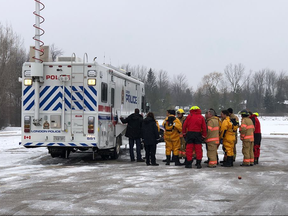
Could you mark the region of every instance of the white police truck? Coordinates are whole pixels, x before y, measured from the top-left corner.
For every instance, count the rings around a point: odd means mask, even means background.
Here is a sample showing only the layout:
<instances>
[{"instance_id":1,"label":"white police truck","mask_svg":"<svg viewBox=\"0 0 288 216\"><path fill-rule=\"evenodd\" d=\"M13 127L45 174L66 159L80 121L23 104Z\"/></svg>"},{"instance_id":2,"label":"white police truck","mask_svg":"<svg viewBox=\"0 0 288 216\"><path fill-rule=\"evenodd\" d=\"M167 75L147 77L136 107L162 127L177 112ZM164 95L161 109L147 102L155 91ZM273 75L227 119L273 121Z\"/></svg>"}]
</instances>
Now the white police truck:
<instances>
[{"instance_id":1,"label":"white police truck","mask_svg":"<svg viewBox=\"0 0 288 216\"><path fill-rule=\"evenodd\" d=\"M103 157L118 158L123 136L125 132L126 126L119 121L120 116L126 117L134 112L134 108L139 108L143 112L145 108L144 98L145 94L144 84L129 73L106 64L99 64L95 62L89 63L84 60L89 58L85 54L83 61L78 61L75 55L71 57L60 57L57 62L27 62L23 64L22 77L22 136L21 143L25 148L47 147L52 157L59 157L68 158L70 152L92 150L94 159L96 152Z\"/></svg>"}]
</instances>

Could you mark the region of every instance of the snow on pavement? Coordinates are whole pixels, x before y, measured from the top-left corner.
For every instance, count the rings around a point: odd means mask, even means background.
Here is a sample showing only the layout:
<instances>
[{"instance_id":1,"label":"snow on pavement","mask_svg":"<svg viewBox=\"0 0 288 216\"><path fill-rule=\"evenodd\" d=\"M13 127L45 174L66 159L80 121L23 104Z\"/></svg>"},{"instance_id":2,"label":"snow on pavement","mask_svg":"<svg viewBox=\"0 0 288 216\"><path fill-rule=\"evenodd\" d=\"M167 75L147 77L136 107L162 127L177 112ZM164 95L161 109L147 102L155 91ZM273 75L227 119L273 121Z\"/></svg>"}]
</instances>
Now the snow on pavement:
<instances>
[{"instance_id":1,"label":"snow on pavement","mask_svg":"<svg viewBox=\"0 0 288 216\"><path fill-rule=\"evenodd\" d=\"M122 147L122 153L119 159L115 161L91 160L91 155L81 154L71 154L71 159L51 158L46 148L38 148L28 149L18 145L20 141L20 128L8 128L0 133L0 214L19 214L23 215L44 214L100 214L127 215L136 214L147 215L151 214L156 215L163 214L174 215L232 214L244 215L257 214L261 215L276 214L287 214L288 190L287 160L288 148L287 136L279 136L270 135L271 131L284 132L287 128L287 118L262 117L261 122L264 139L261 148L260 165L252 167L239 167L242 158L240 141L237 145L238 156L234 167L230 168L218 167L214 169L206 168L204 164L202 169L185 169L184 167L166 166L161 161L165 156L165 143L158 144L157 157L160 167L148 167L143 163L130 163L128 150ZM18 132L18 136L10 136L9 132ZM207 159L204 146L203 160ZM223 154L220 148L218 152L221 159ZM241 180L237 179L240 174Z\"/></svg>"}]
</instances>

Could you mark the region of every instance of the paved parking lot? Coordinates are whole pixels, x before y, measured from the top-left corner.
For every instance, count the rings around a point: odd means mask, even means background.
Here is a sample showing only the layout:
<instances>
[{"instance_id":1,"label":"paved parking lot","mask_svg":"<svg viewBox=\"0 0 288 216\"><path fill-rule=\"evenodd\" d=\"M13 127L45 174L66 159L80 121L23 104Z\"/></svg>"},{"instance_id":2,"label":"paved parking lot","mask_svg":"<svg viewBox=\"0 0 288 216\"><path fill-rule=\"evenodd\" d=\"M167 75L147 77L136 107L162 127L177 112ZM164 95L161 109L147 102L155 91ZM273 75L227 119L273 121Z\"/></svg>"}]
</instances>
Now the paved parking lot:
<instances>
[{"instance_id":1,"label":"paved parking lot","mask_svg":"<svg viewBox=\"0 0 288 216\"><path fill-rule=\"evenodd\" d=\"M288 143L287 139L263 139L262 150L259 165L251 167L239 167L242 159L241 144L236 144L239 154L233 168L218 167L214 169L209 169L203 164L203 169L187 169L183 167L165 166L162 160L164 156L164 143L159 144L157 151L157 157L160 167L149 167L144 163L130 162L128 153L128 149L123 148L120 158L114 161L110 160L102 161L100 157L93 161L91 154L71 154L69 159L51 158L46 149L26 149L22 147L0 152L0 214L31 215L74 214L89 215L94 214L121 215L138 214L145 215L149 214L158 215L168 214L175 215L195 214L248 215L254 214L263 215L285 215L288 211L288 184L287 165ZM243 177L240 181L237 176Z\"/></svg>"}]
</instances>

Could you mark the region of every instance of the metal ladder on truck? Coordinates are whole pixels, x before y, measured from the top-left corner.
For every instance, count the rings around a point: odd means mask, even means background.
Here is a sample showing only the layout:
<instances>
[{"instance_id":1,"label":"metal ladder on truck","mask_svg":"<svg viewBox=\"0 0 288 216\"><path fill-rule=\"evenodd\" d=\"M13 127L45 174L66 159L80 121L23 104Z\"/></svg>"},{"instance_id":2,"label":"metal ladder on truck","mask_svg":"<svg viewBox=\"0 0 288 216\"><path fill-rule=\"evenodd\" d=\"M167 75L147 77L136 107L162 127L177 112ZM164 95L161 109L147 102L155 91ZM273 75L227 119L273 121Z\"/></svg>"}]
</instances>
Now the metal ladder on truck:
<instances>
[{"instance_id":1,"label":"metal ladder on truck","mask_svg":"<svg viewBox=\"0 0 288 216\"><path fill-rule=\"evenodd\" d=\"M85 108L84 99L84 67L85 63L83 63L83 69L81 72L77 71L75 73L75 70L73 66L73 58L74 56L76 62L76 57L75 53L72 54L71 63L71 92L70 90L71 98L71 136L73 141L74 139L75 132L80 134L82 132L83 136L87 136L84 133L84 113L86 106Z\"/></svg>"}]
</instances>

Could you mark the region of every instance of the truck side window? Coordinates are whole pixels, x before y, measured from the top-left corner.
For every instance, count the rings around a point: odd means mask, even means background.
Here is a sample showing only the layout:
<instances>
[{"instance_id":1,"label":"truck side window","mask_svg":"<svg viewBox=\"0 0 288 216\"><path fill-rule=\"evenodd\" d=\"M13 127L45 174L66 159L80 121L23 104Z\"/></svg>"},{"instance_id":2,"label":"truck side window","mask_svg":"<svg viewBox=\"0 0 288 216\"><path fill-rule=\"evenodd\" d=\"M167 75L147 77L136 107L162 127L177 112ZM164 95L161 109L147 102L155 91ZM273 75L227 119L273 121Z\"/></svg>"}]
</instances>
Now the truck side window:
<instances>
[{"instance_id":1,"label":"truck side window","mask_svg":"<svg viewBox=\"0 0 288 216\"><path fill-rule=\"evenodd\" d=\"M108 84L107 83L103 83L102 81L101 86L101 102L106 103L107 103L107 96Z\"/></svg>"},{"instance_id":2,"label":"truck side window","mask_svg":"<svg viewBox=\"0 0 288 216\"><path fill-rule=\"evenodd\" d=\"M115 89L113 88L111 88L111 107L114 107L114 101L115 93Z\"/></svg>"}]
</instances>

